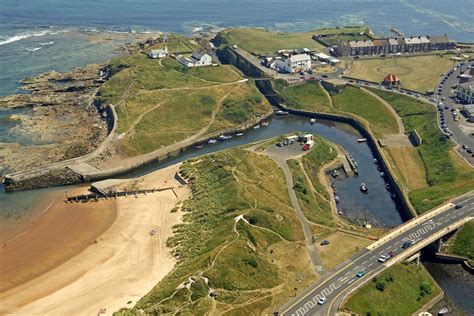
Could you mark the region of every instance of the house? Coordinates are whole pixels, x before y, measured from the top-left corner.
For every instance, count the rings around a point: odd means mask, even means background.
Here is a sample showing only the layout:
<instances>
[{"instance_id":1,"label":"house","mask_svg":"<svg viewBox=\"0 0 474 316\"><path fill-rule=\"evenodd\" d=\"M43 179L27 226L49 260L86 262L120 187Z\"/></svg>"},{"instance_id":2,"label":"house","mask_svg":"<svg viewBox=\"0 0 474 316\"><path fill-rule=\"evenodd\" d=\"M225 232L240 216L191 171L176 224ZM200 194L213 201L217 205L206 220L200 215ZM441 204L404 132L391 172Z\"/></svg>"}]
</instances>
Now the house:
<instances>
[{"instance_id":1,"label":"house","mask_svg":"<svg viewBox=\"0 0 474 316\"><path fill-rule=\"evenodd\" d=\"M324 62L329 63L332 65L339 65L341 62L342 61L326 54L322 53L313 53L313 56L317 58L320 61Z\"/></svg>"},{"instance_id":2,"label":"house","mask_svg":"<svg viewBox=\"0 0 474 316\"><path fill-rule=\"evenodd\" d=\"M200 50L194 51L191 57L190 58L186 58L180 55L176 57L176 60L185 66L189 68L197 67L206 66L212 65L212 58L205 50L201 49Z\"/></svg>"},{"instance_id":3,"label":"house","mask_svg":"<svg viewBox=\"0 0 474 316\"><path fill-rule=\"evenodd\" d=\"M388 85L398 85L400 84L400 80L397 76L390 74L383 79L383 84Z\"/></svg>"},{"instance_id":4,"label":"house","mask_svg":"<svg viewBox=\"0 0 474 316\"><path fill-rule=\"evenodd\" d=\"M156 50L151 50L149 54L149 57L153 59L163 58L168 56L168 49L166 45L165 44L164 48Z\"/></svg>"},{"instance_id":5,"label":"house","mask_svg":"<svg viewBox=\"0 0 474 316\"><path fill-rule=\"evenodd\" d=\"M466 83L459 84L456 89L456 96L461 99L464 103L470 104L474 103L474 96L473 83L471 82L464 82Z\"/></svg>"},{"instance_id":6,"label":"house","mask_svg":"<svg viewBox=\"0 0 474 316\"><path fill-rule=\"evenodd\" d=\"M311 57L307 54L300 54L296 55L292 55L288 57L277 60L275 65L277 70L281 71L279 72L296 73L302 71L306 71L311 69Z\"/></svg>"}]
</instances>

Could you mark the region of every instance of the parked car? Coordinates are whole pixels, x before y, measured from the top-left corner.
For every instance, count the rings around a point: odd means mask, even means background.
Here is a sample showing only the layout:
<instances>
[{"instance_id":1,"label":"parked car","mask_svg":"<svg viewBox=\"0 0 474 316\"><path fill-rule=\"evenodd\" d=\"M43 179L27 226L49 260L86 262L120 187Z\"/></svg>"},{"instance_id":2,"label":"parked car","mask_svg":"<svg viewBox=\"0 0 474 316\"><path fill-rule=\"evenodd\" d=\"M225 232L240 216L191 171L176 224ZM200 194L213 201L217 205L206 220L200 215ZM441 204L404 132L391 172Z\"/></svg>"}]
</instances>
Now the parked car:
<instances>
[{"instance_id":1,"label":"parked car","mask_svg":"<svg viewBox=\"0 0 474 316\"><path fill-rule=\"evenodd\" d=\"M328 240L324 240L322 241L321 241L320 245L326 245L330 244L330 241Z\"/></svg>"},{"instance_id":2,"label":"parked car","mask_svg":"<svg viewBox=\"0 0 474 316\"><path fill-rule=\"evenodd\" d=\"M456 206L455 204L455 209L461 209L463 206L464 205L458 204Z\"/></svg>"}]
</instances>

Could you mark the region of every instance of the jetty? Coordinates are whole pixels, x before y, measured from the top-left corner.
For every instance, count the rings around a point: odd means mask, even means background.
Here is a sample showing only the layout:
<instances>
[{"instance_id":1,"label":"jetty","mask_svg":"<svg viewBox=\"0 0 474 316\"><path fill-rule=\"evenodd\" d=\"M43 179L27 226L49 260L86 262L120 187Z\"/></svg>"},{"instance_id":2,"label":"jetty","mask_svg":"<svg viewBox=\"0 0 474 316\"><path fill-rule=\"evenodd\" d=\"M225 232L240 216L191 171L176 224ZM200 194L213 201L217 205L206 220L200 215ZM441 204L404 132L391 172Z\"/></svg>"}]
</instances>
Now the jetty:
<instances>
[{"instance_id":1,"label":"jetty","mask_svg":"<svg viewBox=\"0 0 474 316\"><path fill-rule=\"evenodd\" d=\"M175 195L177 196L174 190L174 187L166 187L162 188L157 188L137 190L108 192L106 193L94 193L78 195L67 197L66 202L81 202L96 201L102 199L114 198L132 196L138 197L138 195L146 195L149 193L154 193L163 191L168 190L172 190Z\"/></svg>"}]
</instances>

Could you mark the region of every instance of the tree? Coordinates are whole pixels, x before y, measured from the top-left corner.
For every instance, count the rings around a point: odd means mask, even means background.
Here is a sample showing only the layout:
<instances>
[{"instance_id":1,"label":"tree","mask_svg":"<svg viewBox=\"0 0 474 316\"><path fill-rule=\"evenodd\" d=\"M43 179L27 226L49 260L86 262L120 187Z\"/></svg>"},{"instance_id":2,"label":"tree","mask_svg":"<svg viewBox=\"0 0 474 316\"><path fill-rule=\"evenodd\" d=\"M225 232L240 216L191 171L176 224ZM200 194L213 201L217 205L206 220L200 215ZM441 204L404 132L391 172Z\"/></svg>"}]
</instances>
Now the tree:
<instances>
[{"instance_id":1,"label":"tree","mask_svg":"<svg viewBox=\"0 0 474 316\"><path fill-rule=\"evenodd\" d=\"M381 281L378 281L376 284L376 288L380 291L384 291L385 289L385 283Z\"/></svg>"}]
</instances>

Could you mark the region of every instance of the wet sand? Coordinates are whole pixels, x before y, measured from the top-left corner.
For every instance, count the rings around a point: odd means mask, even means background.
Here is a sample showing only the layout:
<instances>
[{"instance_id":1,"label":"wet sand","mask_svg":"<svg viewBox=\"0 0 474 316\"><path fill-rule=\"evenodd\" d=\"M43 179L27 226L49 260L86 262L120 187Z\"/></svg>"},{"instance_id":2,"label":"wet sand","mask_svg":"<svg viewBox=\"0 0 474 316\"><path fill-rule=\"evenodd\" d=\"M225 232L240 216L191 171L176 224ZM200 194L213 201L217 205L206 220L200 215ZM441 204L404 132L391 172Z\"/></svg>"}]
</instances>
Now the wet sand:
<instances>
[{"instance_id":1,"label":"wet sand","mask_svg":"<svg viewBox=\"0 0 474 316\"><path fill-rule=\"evenodd\" d=\"M110 314L122 307L133 306L129 301L134 303L152 289L175 266L175 261L166 245L166 239L172 235L172 226L181 222L181 211L170 213L174 206L189 195L189 188L180 186L173 176L179 166L175 165L150 174L134 182L133 186L146 187L156 187L171 186L175 187L174 192L169 190L144 196L121 198L113 200L82 204L55 204L36 225L32 231L19 238L2 252L0 259L1 265L2 285L0 313L67 315L97 314L99 310L106 309L106 314ZM149 235L151 229L157 230L155 235Z\"/></svg>"}]
</instances>

